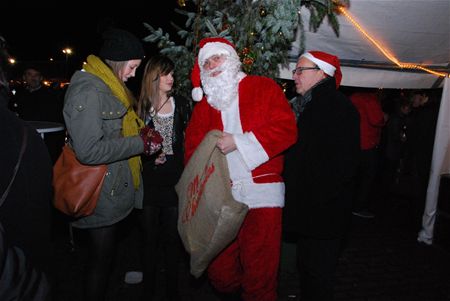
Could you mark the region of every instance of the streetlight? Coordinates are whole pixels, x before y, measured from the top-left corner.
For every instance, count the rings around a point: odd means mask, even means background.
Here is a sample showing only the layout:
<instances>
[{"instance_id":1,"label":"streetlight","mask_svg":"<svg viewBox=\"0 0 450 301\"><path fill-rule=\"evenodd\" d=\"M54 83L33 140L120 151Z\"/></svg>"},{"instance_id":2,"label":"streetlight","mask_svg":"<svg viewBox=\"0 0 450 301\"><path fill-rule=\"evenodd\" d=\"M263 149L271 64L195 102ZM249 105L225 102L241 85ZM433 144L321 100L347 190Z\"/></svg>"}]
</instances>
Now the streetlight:
<instances>
[{"instance_id":1,"label":"streetlight","mask_svg":"<svg viewBox=\"0 0 450 301\"><path fill-rule=\"evenodd\" d=\"M65 75L68 80L68 58L73 52L71 48L65 48L63 49L62 50L62 51L65 55Z\"/></svg>"}]
</instances>

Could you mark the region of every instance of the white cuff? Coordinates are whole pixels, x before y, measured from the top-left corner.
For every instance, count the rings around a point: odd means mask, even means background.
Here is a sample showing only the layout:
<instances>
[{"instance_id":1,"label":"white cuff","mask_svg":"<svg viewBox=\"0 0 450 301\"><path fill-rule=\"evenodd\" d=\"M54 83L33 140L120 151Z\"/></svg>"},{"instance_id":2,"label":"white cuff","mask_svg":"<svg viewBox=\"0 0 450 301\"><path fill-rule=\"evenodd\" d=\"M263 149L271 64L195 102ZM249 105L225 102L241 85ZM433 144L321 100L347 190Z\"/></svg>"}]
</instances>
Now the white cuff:
<instances>
[{"instance_id":1,"label":"white cuff","mask_svg":"<svg viewBox=\"0 0 450 301\"><path fill-rule=\"evenodd\" d=\"M251 131L243 134L233 134L233 136L236 146L244 161L250 171L261 165L269 160L269 157L262 146Z\"/></svg>"}]
</instances>

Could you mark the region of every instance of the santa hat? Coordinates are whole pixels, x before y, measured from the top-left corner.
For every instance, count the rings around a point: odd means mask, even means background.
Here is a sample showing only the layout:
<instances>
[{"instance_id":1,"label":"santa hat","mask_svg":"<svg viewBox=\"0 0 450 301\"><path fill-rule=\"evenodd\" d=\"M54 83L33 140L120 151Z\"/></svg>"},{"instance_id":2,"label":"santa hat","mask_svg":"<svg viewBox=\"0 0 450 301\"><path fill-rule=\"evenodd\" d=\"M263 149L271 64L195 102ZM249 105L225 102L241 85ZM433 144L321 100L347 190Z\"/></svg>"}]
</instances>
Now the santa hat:
<instances>
[{"instance_id":1,"label":"santa hat","mask_svg":"<svg viewBox=\"0 0 450 301\"><path fill-rule=\"evenodd\" d=\"M215 38L206 38L202 39L199 43L199 52L193 67L191 74L191 80L193 88L192 93L192 97L194 101L200 101L203 97L203 91L201 87L200 66L204 64L207 59L214 55L219 55L223 54L240 59L235 49L235 46L229 41L224 38L217 37Z\"/></svg>"},{"instance_id":2,"label":"santa hat","mask_svg":"<svg viewBox=\"0 0 450 301\"><path fill-rule=\"evenodd\" d=\"M341 72L339 59L338 57L324 52L318 51L310 51L301 55L301 56L313 62L322 70L328 75L335 78L336 84L336 88L339 88L342 78L342 74Z\"/></svg>"}]
</instances>

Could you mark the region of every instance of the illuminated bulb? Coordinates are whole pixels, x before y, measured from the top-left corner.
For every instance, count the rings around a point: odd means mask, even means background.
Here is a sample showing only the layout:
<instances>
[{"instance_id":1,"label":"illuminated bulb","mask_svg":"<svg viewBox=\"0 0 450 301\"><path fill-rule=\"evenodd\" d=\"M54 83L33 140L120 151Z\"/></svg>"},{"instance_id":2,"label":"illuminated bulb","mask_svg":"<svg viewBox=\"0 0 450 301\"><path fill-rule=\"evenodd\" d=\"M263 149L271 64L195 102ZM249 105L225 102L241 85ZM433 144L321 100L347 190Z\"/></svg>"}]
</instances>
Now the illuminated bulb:
<instances>
[{"instance_id":1,"label":"illuminated bulb","mask_svg":"<svg viewBox=\"0 0 450 301\"><path fill-rule=\"evenodd\" d=\"M70 48L65 48L61 51L65 54L68 55L72 54L72 49Z\"/></svg>"}]
</instances>

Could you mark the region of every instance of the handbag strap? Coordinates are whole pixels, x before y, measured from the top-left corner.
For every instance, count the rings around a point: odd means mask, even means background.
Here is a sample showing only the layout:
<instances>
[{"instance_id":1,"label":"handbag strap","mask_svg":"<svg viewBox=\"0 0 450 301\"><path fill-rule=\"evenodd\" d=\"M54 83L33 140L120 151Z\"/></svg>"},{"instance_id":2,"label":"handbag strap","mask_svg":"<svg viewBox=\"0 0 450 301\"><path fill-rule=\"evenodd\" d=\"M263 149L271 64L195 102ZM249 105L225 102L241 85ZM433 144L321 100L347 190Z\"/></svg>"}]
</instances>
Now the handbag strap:
<instances>
[{"instance_id":1,"label":"handbag strap","mask_svg":"<svg viewBox=\"0 0 450 301\"><path fill-rule=\"evenodd\" d=\"M12 177L9 184L3 194L0 200L0 205L1 207L3 203L8 195L16 176L20 166L22 159L24 153L27 145L28 133L28 132L25 126L23 126L23 138L18 160L14 168Z\"/></svg>"}]
</instances>

